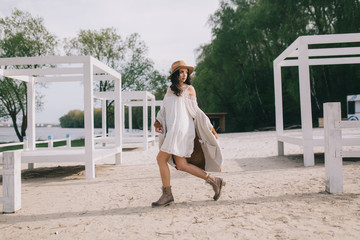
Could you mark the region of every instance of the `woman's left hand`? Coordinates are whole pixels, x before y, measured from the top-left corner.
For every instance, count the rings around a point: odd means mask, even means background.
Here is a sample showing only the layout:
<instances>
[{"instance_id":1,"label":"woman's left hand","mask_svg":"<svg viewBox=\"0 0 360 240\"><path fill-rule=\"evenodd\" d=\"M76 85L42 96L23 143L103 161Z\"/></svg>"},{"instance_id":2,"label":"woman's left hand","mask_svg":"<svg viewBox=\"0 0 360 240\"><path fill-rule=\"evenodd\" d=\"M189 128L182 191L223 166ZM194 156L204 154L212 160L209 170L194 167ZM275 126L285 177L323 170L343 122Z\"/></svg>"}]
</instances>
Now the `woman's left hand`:
<instances>
[{"instance_id":1,"label":"woman's left hand","mask_svg":"<svg viewBox=\"0 0 360 240\"><path fill-rule=\"evenodd\" d=\"M155 131L162 134L164 133L164 131L163 127L157 127L159 128L155 128Z\"/></svg>"},{"instance_id":2,"label":"woman's left hand","mask_svg":"<svg viewBox=\"0 0 360 240\"><path fill-rule=\"evenodd\" d=\"M216 139L218 139L218 135L214 128L212 128L212 132Z\"/></svg>"}]
</instances>

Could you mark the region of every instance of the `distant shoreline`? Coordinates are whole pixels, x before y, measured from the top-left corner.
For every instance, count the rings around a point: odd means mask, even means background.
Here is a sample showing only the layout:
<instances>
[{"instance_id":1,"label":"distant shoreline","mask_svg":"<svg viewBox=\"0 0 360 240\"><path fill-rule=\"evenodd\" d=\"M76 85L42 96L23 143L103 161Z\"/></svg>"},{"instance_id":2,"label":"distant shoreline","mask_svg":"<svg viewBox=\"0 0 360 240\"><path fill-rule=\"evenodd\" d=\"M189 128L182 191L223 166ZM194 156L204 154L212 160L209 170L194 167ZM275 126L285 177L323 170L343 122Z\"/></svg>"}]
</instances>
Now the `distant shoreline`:
<instances>
[{"instance_id":1,"label":"distant shoreline","mask_svg":"<svg viewBox=\"0 0 360 240\"><path fill-rule=\"evenodd\" d=\"M37 127L60 127L60 124L56 124L44 123L38 123L34 125ZM13 127L13 124L11 123L0 123L0 128L3 127Z\"/></svg>"},{"instance_id":2,"label":"distant shoreline","mask_svg":"<svg viewBox=\"0 0 360 240\"><path fill-rule=\"evenodd\" d=\"M77 139L79 139L84 138L85 134L85 129L83 128L61 128L60 126L56 127L41 127L37 126L36 128L35 139L38 140L44 140L48 139L48 136L52 136L54 140L55 139L59 139L66 138L66 135L70 135L72 140ZM10 127L4 126L0 128L0 142L6 143L11 142L19 142L19 141L12 126ZM101 128L97 128L95 129L94 130L95 134L99 134L103 133Z\"/></svg>"}]
</instances>

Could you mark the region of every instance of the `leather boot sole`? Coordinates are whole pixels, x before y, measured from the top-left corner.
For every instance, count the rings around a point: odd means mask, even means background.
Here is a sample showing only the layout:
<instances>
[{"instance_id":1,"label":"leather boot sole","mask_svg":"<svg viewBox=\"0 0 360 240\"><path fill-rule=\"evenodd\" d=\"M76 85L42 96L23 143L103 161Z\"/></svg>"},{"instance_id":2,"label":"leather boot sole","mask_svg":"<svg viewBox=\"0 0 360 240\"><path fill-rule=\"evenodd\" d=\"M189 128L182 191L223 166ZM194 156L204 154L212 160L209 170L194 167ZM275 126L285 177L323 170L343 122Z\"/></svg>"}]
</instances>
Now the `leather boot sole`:
<instances>
[{"instance_id":1,"label":"leather boot sole","mask_svg":"<svg viewBox=\"0 0 360 240\"><path fill-rule=\"evenodd\" d=\"M225 182L222 178L221 180L219 190L219 194L213 197L213 198L216 202L220 197L222 192L222 187L226 185L226 180Z\"/></svg>"},{"instance_id":2,"label":"leather boot sole","mask_svg":"<svg viewBox=\"0 0 360 240\"><path fill-rule=\"evenodd\" d=\"M151 207L155 208L156 207L164 207L169 206L175 204L175 202L173 201L160 205L156 204L157 203L153 203L152 202Z\"/></svg>"},{"instance_id":3,"label":"leather boot sole","mask_svg":"<svg viewBox=\"0 0 360 240\"><path fill-rule=\"evenodd\" d=\"M159 205L156 203L152 203L152 208L159 207L164 207L169 206L175 204L175 202L174 201L170 201L170 202L160 205Z\"/></svg>"}]
</instances>

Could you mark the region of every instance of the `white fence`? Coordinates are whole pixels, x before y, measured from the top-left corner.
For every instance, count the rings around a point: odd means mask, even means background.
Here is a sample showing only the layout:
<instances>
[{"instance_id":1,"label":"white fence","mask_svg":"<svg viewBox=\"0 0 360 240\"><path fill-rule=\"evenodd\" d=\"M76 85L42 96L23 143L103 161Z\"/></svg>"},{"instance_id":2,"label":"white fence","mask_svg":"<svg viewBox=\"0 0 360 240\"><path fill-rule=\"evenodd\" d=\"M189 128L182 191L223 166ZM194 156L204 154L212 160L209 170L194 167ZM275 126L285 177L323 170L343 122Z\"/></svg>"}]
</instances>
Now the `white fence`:
<instances>
[{"instance_id":1,"label":"white fence","mask_svg":"<svg viewBox=\"0 0 360 240\"><path fill-rule=\"evenodd\" d=\"M47 143L47 147L49 148L53 148L54 146L53 144L56 142L60 142L65 141L66 143L66 145L62 147L65 147L70 148L71 146L71 136L67 134L66 138L54 140L50 135L48 138L48 140L46 140L36 141L35 144ZM14 146L18 146L23 145L23 150L27 150L28 148L28 142L26 138L25 137L23 142L13 143L0 144L0 148ZM5 152L0 152L0 165L3 161L3 159L2 157L4 153ZM29 169L33 169L34 168L34 164L33 163L29 163L28 165Z\"/></svg>"},{"instance_id":2,"label":"white fence","mask_svg":"<svg viewBox=\"0 0 360 240\"><path fill-rule=\"evenodd\" d=\"M0 171L0 175L2 175L2 189L3 194L1 198L0 197L0 202L3 206L3 213L13 213L21 208L21 151L9 151L3 153L3 167Z\"/></svg>"},{"instance_id":3,"label":"white fence","mask_svg":"<svg viewBox=\"0 0 360 240\"><path fill-rule=\"evenodd\" d=\"M360 157L360 151L343 151L342 146L342 128L360 128L360 121L341 121L341 104L337 102L335 103L324 103L324 117L325 151L325 159L326 181L326 191L330 193L343 193L343 182L342 159L344 157Z\"/></svg>"}]
</instances>

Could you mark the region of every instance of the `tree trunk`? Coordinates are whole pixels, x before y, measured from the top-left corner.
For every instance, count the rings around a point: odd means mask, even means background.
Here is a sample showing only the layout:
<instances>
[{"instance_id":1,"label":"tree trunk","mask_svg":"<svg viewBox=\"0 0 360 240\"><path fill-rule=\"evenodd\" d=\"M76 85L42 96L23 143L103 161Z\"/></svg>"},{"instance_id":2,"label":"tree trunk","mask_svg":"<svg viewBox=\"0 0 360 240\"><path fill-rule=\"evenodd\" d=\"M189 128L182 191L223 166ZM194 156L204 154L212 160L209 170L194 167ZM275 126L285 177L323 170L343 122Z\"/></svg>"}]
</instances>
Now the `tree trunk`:
<instances>
[{"instance_id":1,"label":"tree trunk","mask_svg":"<svg viewBox=\"0 0 360 240\"><path fill-rule=\"evenodd\" d=\"M16 119L16 114L12 114L11 112L11 118L13 123L13 127L18 138L20 142L23 142L23 137L21 133L19 131Z\"/></svg>"}]
</instances>

